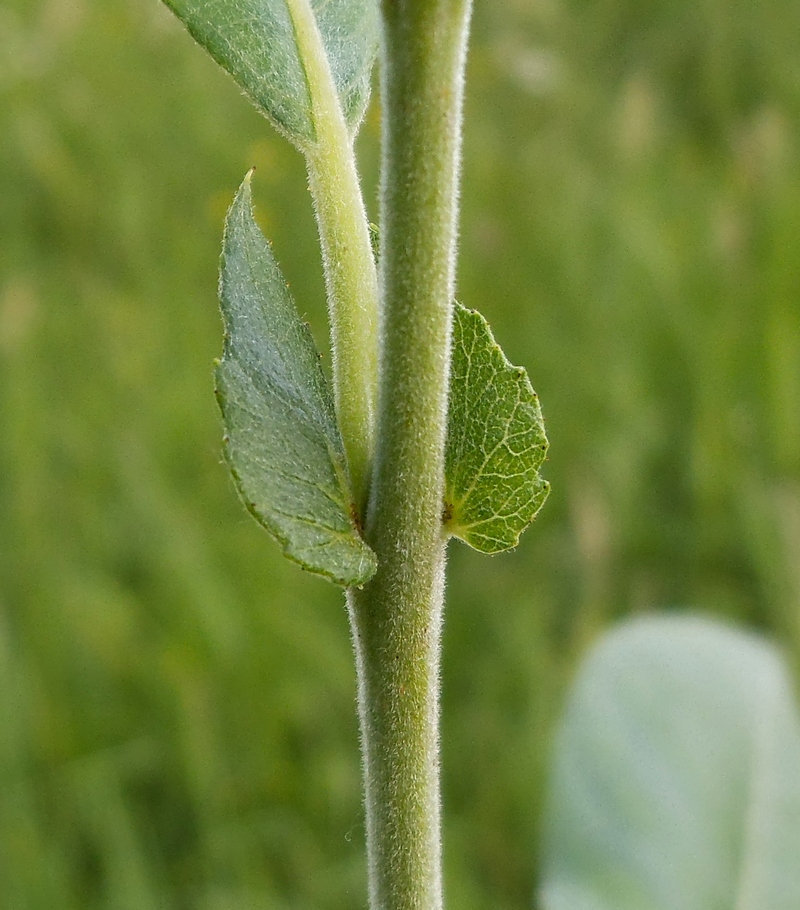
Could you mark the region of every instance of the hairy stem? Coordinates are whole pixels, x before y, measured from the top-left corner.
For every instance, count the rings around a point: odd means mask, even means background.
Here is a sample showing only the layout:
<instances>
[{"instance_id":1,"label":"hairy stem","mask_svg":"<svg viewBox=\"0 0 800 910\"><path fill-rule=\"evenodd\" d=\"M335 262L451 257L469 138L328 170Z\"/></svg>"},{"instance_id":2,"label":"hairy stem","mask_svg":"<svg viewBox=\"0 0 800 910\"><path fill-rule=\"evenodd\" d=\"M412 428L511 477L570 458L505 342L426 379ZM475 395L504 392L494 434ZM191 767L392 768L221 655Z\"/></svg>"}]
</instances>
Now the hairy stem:
<instances>
[{"instance_id":1,"label":"hairy stem","mask_svg":"<svg viewBox=\"0 0 800 910\"><path fill-rule=\"evenodd\" d=\"M440 910L442 905L438 747L439 658L445 548L441 522L451 311L454 283L463 74L470 0L383 0L383 165L381 228L383 309L377 446L366 532L380 564L376 576L362 589L348 592L357 661L365 780L371 910Z\"/></svg>"},{"instance_id":2,"label":"hairy stem","mask_svg":"<svg viewBox=\"0 0 800 910\"><path fill-rule=\"evenodd\" d=\"M310 0L287 0L304 64L312 103L316 141L304 149L321 241L330 318L333 361L333 379L338 421L348 459L351 481L357 508L362 511L366 503L374 440L374 418L378 376L378 294L377 275L355 161L353 142L347 127L322 40Z\"/></svg>"}]
</instances>

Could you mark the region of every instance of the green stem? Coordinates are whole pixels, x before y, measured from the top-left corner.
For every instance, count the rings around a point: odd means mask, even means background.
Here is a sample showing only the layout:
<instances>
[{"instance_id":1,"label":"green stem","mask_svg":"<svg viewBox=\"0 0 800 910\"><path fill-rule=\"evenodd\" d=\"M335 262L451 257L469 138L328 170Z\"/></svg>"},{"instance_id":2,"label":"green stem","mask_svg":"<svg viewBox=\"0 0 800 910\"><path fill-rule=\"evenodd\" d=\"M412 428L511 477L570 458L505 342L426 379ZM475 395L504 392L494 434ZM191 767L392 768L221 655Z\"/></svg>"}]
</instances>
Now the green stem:
<instances>
[{"instance_id":1,"label":"green stem","mask_svg":"<svg viewBox=\"0 0 800 910\"><path fill-rule=\"evenodd\" d=\"M438 745L439 659L445 548L441 522L451 311L454 283L463 74L470 0L383 0L383 116L384 144L381 235L383 298L382 346L377 446L365 535L378 556L379 571L363 589L348 593L358 669L372 910L438 910L442 907Z\"/></svg>"},{"instance_id":2,"label":"green stem","mask_svg":"<svg viewBox=\"0 0 800 910\"><path fill-rule=\"evenodd\" d=\"M352 139L346 124L326 53L310 0L287 0L304 66L312 103L316 141L304 148L321 242L330 318L334 393L338 420L347 456L355 502L361 512L366 502L374 441L374 420L378 373L378 289L376 269L356 165Z\"/></svg>"}]
</instances>

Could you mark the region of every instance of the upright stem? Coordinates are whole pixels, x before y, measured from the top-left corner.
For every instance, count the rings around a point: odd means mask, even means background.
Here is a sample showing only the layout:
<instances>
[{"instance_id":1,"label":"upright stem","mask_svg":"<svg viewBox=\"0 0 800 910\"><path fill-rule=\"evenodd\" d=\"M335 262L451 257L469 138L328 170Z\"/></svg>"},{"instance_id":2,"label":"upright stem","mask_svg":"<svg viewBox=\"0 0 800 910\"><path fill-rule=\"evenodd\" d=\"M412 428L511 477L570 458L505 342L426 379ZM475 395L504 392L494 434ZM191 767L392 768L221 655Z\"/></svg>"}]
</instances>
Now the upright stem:
<instances>
[{"instance_id":1,"label":"upright stem","mask_svg":"<svg viewBox=\"0 0 800 910\"><path fill-rule=\"evenodd\" d=\"M365 508L374 439L374 418L378 377L378 294L377 275L355 160L352 138L347 127L314 11L309 0L287 0L303 61L311 99L316 140L304 148L321 242L332 333L333 379L337 416L347 456L354 497L359 511Z\"/></svg>"},{"instance_id":2,"label":"upright stem","mask_svg":"<svg viewBox=\"0 0 800 910\"><path fill-rule=\"evenodd\" d=\"M357 661L365 780L371 910L438 910L442 907L438 746L439 657L443 594L444 548L441 521L451 310L454 281L463 74L470 0L383 0L383 168L381 229L383 310L377 445L366 534L379 560L377 575L362 589L348 592Z\"/></svg>"}]
</instances>

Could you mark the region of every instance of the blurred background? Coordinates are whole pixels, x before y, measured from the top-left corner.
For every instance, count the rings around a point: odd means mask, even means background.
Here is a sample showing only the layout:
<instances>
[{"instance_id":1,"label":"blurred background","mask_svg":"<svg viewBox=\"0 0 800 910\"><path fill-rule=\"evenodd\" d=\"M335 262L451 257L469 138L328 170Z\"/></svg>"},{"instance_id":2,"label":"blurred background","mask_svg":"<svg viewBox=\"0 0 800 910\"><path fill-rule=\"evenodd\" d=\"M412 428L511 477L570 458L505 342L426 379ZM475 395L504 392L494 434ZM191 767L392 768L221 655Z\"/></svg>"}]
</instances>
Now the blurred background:
<instances>
[{"instance_id":1,"label":"blurred background","mask_svg":"<svg viewBox=\"0 0 800 910\"><path fill-rule=\"evenodd\" d=\"M3 0L0 10L0 902L1 910L342 910L366 906L354 681L348 630L340 591L292 567L240 506L220 457L220 423L212 393L211 363L222 347L215 287L223 215L246 169L255 164L258 215L322 348L327 345L321 270L302 163L156 0ZM452 544L443 673L443 745L447 891L450 905L465 910L530 908L537 877L537 831L553 726L577 660L596 634L621 615L663 607L701 610L769 631L800 665L800 8L793 0L652 0L478 0L469 69L459 296L486 315L512 361L526 365L543 403L550 441L551 498L516 552L491 559ZM359 140L367 199L374 218L379 117L372 109Z\"/></svg>"}]
</instances>

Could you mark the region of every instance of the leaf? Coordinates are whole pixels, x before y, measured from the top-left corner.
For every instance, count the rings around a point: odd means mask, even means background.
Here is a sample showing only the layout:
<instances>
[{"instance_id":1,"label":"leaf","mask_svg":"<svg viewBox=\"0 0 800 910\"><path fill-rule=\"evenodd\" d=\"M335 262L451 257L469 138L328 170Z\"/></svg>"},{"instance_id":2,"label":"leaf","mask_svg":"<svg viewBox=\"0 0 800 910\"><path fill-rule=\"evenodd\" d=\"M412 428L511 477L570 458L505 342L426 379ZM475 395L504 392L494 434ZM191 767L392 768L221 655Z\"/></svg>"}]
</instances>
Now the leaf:
<instances>
[{"instance_id":1,"label":"leaf","mask_svg":"<svg viewBox=\"0 0 800 910\"><path fill-rule=\"evenodd\" d=\"M481 552L496 553L516 546L520 535L533 519L548 495L549 485L538 473L548 448L539 402L524 369L510 364L496 342L486 321L480 314L455 302L446 463L445 526L447 531Z\"/></svg>"},{"instance_id":2,"label":"leaf","mask_svg":"<svg viewBox=\"0 0 800 910\"><path fill-rule=\"evenodd\" d=\"M800 726L788 675L776 650L765 641L703 619L667 617L632 621L602 641L580 672L558 740L545 834L542 906L546 910L798 910L800 898Z\"/></svg>"},{"instance_id":3,"label":"leaf","mask_svg":"<svg viewBox=\"0 0 800 910\"><path fill-rule=\"evenodd\" d=\"M227 214L220 281L221 308L226 331L223 357L216 370L217 394L226 429L225 454L243 500L256 519L282 543L286 555L310 571L319 573L342 585L361 585L375 572L376 560L354 524L342 441L337 428L331 391L320 365L319 356L307 326L302 323L269 246L253 218L249 173Z\"/></svg>"},{"instance_id":4,"label":"leaf","mask_svg":"<svg viewBox=\"0 0 800 910\"><path fill-rule=\"evenodd\" d=\"M164 0L184 23L194 38L236 81L260 110L293 141L300 145L313 141L316 135L310 86L315 84L320 63L329 68L350 130L354 133L361 120L369 98L371 71L378 44L377 0ZM316 45L320 36L327 61L312 60L304 34ZM318 30L312 27L315 18Z\"/></svg>"}]
</instances>

